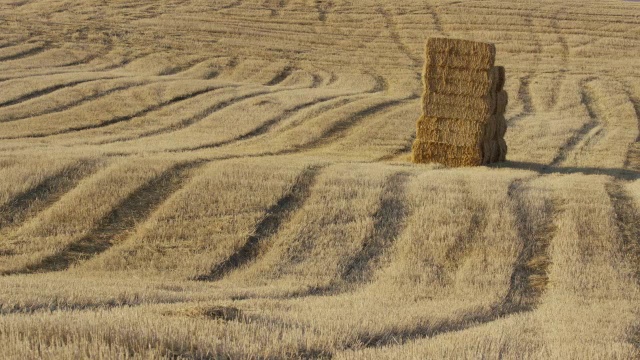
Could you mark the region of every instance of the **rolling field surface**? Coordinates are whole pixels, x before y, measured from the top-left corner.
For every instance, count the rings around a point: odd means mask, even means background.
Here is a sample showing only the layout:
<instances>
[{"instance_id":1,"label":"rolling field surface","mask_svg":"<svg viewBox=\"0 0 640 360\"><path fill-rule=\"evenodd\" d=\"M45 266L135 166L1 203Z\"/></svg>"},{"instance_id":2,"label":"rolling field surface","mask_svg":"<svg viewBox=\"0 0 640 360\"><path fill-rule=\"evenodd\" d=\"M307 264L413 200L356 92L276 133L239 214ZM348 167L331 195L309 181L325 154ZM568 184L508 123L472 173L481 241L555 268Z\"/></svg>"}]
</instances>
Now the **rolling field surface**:
<instances>
[{"instance_id":1,"label":"rolling field surface","mask_svg":"<svg viewBox=\"0 0 640 360\"><path fill-rule=\"evenodd\" d=\"M159 1L0 0L0 357L8 359L128 358L211 359L274 359L307 358L364 359L486 358L525 359L640 359L640 3L628 1L277 0ZM498 64L506 66L508 161L486 167L455 169L410 163L410 152L421 107L423 48L427 38L438 36L496 43Z\"/></svg>"}]
</instances>

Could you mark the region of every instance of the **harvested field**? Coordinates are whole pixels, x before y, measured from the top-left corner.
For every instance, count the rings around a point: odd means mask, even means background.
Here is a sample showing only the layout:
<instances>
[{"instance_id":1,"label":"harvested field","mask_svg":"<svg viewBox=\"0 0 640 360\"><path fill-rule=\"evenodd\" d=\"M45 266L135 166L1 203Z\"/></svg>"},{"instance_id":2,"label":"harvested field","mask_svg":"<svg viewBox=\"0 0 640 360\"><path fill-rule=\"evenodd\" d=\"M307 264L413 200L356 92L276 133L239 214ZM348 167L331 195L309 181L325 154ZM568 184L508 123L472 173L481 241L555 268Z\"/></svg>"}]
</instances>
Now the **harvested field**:
<instances>
[{"instance_id":1,"label":"harvested field","mask_svg":"<svg viewBox=\"0 0 640 360\"><path fill-rule=\"evenodd\" d=\"M0 359L65 359L69 358L264 359L315 358L357 359L492 358L523 359L640 359L640 2L624 1L358 1L139 0L130 2L27 0L0 3ZM505 162L461 170L411 162L412 146L425 146L416 139L416 121L423 111L425 87L441 95L427 98L433 116L419 118L418 135L441 136L429 150L460 159L478 155L458 146L479 133L507 140L472 144L480 151L496 145ZM446 75L422 79L425 58L438 62L440 50L424 53L427 38L448 37L496 44L494 48L474 47L475 68L463 68L466 52L449 45ZM471 121L479 114L493 114L491 131Z\"/></svg>"}]
</instances>

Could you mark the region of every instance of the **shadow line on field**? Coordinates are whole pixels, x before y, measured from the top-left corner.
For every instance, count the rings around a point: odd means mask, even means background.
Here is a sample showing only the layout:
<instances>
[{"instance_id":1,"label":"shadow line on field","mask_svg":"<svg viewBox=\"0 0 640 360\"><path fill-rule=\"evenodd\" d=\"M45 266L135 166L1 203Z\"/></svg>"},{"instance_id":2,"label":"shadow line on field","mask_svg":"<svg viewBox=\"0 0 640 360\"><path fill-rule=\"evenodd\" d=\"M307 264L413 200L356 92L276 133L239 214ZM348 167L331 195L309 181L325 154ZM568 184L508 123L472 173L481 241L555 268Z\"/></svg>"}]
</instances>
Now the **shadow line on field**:
<instances>
[{"instance_id":1,"label":"shadow line on field","mask_svg":"<svg viewBox=\"0 0 640 360\"><path fill-rule=\"evenodd\" d=\"M303 207L310 196L311 189L315 183L317 177L321 170L321 166L314 166L304 170L298 177L290 190L272 206L267 210L262 220L257 224L253 233L246 240L244 245L222 262L218 264L207 273L196 277L195 280L202 281L214 281L219 280L232 271L256 259L259 255L259 246L277 233L284 224L288 221L295 211Z\"/></svg>"},{"instance_id":2,"label":"shadow line on field","mask_svg":"<svg viewBox=\"0 0 640 360\"><path fill-rule=\"evenodd\" d=\"M623 180L632 181L640 179L640 172L634 170L619 168L614 168L576 167L558 167L540 163L516 161L508 161L491 165L490 168L505 168L534 171L541 174L556 174L567 175L572 174L595 175L605 175L613 177L619 180Z\"/></svg>"},{"instance_id":3,"label":"shadow line on field","mask_svg":"<svg viewBox=\"0 0 640 360\"><path fill-rule=\"evenodd\" d=\"M82 261L93 257L108 250L115 244L124 240L139 223L146 221L151 214L174 193L182 188L189 179L189 172L204 164L201 160L184 163L179 163L140 187L123 200L101 219L98 225L80 240L70 243L60 250L44 258L38 262L19 269L0 272L1 276L10 275L62 271Z\"/></svg>"}]
</instances>

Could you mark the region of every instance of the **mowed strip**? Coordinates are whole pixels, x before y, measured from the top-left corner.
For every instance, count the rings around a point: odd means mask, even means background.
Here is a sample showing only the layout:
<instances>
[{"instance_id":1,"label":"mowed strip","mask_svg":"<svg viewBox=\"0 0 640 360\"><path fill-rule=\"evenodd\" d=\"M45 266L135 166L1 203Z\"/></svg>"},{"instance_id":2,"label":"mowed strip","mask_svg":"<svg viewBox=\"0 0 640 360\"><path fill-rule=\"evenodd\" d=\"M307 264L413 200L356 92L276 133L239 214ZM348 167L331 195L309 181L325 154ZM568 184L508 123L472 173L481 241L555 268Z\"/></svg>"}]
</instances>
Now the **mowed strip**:
<instances>
[{"instance_id":1,"label":"mowed strip","mask_svg":"<svg viewBox=\"0 0 640 360\"><path fill-rule=\"evenodd\" d=\"M135 150L140 148L134 145L143 138L159 136L183 129L204 119L216 112L238 102L269 93L263 86L241 86L237 84L229 84L229 85L213 91L197 95L185 100L174 103L130 120L92 129L88 129L80 133L67 133L55 137L55 141L67 145L102 145L101 148L106 150L113 149L119 151L128 148Z\"/></svg>"},{"instance_id":2,"label":"mowed strip","mask_svg":"<svg viewBox=\"0 0 640 360\"><path fill-rule=\"evenodd\" d=\"M0 205L0 236L6 235L40 212L46 209L54 203L67 192L78 184L84 177L88 176L98 168L98 161L92 160L78 160L40 181L41 182L16 196L4 204ZM29 180L20 184L29 183Z\"/></svg>"},{"instance_id":3,"label":"mowed strip","mask_svg":"<svg viewBox=\"0 0 640 360\"><path fill-rule=\"evenodd\" d=\"M220 148L206 148L192 152L194 155L216 157L229 157L268 154L283 154L294 153L317 148L341 138L356 123L365 122L400 104L401 100L375 95L364 94L335 99L324 104L320 104L307 108L277 124L267 132L254 137L247 138Z\"/></svg>"},{"instance_id":4,"label":"mowed strip","mask_svg":"<svg viewBox=\"0 0 640 360\"><path fill-rule=\"evenodd\" d=\"M0 71L8 71L28 69L45 68L68 66L79 64L84 60L90 59L92 52L75 46L63 46L59 48L49 48L41 52L27 53L23 56L12 59L6 61L0 62Z\"/></svg>"},{"instance_id":5,"label":"mowed strip","mask_svg":"<svg viewBox=\"0 0 640 360\"><path fill-rule=\"evenodd\" d=\"M295 161L286 164L278 163L266 159L251 161L233 161L215 162L199 171L196 177L170 199L143 225L125 242L78 268L78 272L89 272L118 271L175 277L185 279L207 274L241 248L256 231L257 224L270 213L281 198L285 197L306 165Z\"/></svg>"},{"instance_id":6,"label":"mowed strip","mask_svg":"<svg viewBox=\"0 0 640 360\"><path fill-rule=\"evenodd\" d=\"M115 92L125 90L131 87L142 85L147 81L139 79L109 79L92 81L85 83L81 83L71 86L63 87L57 91L42 95L11 106L0 107L0 122L5 122L14 121L45 114L50 115L56 112L60 112L81 104L85 102L91 101Z\"/></svg>"},{"instance_id":7,"label":"mowed strip","mask_svg":"<svg viewBox=\"0 0 640 360\"><path fill-rule=\"evenodd\" d=\"M29 159L23 158L10 163L11 164L0 169L0 209L9 210L11 202L21 195L28 193L48 179L59 175L79 164L77 159L61 159L53 160L49 158L41 158L37 157ZM3 212L2 217L11 215Z\"/></svg>"},{"instance_id":8,"label":"mowed strip","mask_svg":"<svg viewBox=\"0 0 640 360\"><path fill-rule=\"evenodd\" d=\"M600 167L613 168L624 168L629 146L635 142L639 135L638 122L634 108L628 97L621 88L620 84L609 79L599 79L584 85L583 91L583 102L596 123L592 130L583 134L583 138L578 141L571 154L566 157L566 164L571 165L596 168Z\"/></svg>"},{"instance_id":9,"label":"mowed strip","mask_svg":"<svg viewBox=\"0 0 640 360\"><path fill-rule=\"evenodd\" d=\"M374 227L374 215L378 206L386 178L391 174L393 170L367 165L335 165L323 169L317 176L309 192L309 197L293 215L277 234L257 252L261 254L256 260L254 264L246 269L230 276L229 282L257 285L282 282L300 287L328 287L341 277L354 254L358 253L367 237Z\"/></svg>"},{"instance_id":10,"label":"mowed strip","mask_svg":"<svg viewBox=\"0 0 640 360\"><path fill-rule=\"evenodd\" d=\"M40 43L22 43L12 46L4 47L0 48L0 62L22 58L23 57L32 55L45 50L46 48L46 44Z\"/></svg>"},{"instance_id":11,"label":"mowed strip","mask_svg":"<svg viewBox=\"0 0 640 360\"><path fill-rule=\"evenodd\" d=\"M113 94L70 109L65 111L49 115L43 115L14 122L0 124L1 138L7 139L16 138L41 137L104 126L124 121L128 121L135 117L143 115L151 111L157 110L164 106L181 101L202 93L214 90L222 86L207 81L179 80L181 81L155 83Z\"/></svg>"},{"instance_id":12,"label":"mowed strip","mask_svg":"<svg viewBox=\"0 0 640 360\"><path fill-rule=\"evenodd\" d=\"M237 305L242 309L252 309L252 317L267 322L284 323L293 328L315 329L305 332L305 343L314 344L320 349L344 349L390 345L449 331L456 331L495 320L506 314L525 310L504 305L504 300L511 287L511 277L518 263L518 254L526 244L519 238L507 191L510 180L496 176L487 183L476 181L488 175L477 175L477 179L467 182L470 171L437 171L410 177L406 186L407 209L408 219L396 219L404 223L396 237L366 245L385 246L377 251L368 250L375 256L374 274L369 282L341 296L311 296L281 300L245 300ZM265 284L277 284L280 277L288 279L287 284L305 279L301 272L314 275L305 278L311 288L308 294L314 294L319 285L311 280L322 279L342 263L358 250L341 250L344 254L331 258L323 253L335 254L336 249L348 248L352 227L341 227L350 230L329 235L332 227L325 217L312 216L305 211L319 201L315 196L332 199L321 191L323 174L314 188L308 205L296 215L310 220L306 224L322 221L327 230L298 233L278 256L271 256L280 240L287 232L286 227L268 253L252 267L228 279L234 283L262 278L273 279ZM270 271L265 265L268 259L286 264L277 268L279 272ZM325 234L334 246L311 234ZM371 177L366 176L372 189L378 188ZM356 216L365 213L346 207ZM353 175L361 179L366 177L354 170ZM355 199L343 196L346 202L353 203ZM445 177L446 182L433 181ZM306 240L307 246L297 245Z\"/></svg>"},{"instance_id":13,"label":"mowed strip","mask_svg":"<svg viewBox=\"0 0 640 360\"><path fill-rule=\"evenodd\" d=\"M399 153L409 148L415 135L415 123L417 119L414 114L419 113L419 101L406 100L406 102L390 108L371 117L362 119L361 123L346 129L346 131L331 142L324 146L309 151L331 157L358 159L363 161L375 160L388 155Z\"/></svg>"},{"instance_id":14,"label":"mowed strip","mask_svg":"<svg viewBox=\"0 0 640 360\"><path fill-rule=\"evenodd\" d=\"M282 117L295 115L296 111L343 96L352 95L349 91L314 89L292 89L282 88L282 90L273 89L258 96L252 96L247 99L215 112L185 128L159 135L132 141L126 144L117 145L118 150L154 149L161 151L187 150L224 144L250 133L265 123L276 123L283 120Z\"/></svg>"},{"instance_id":15,"label":"mowed strip","mask_svg":"<svg viewBox=\"0 0 640 360\"><path fill-rule=\"evenodd\" d=\"M151 181L173 166L172 162L157 160L121 160L114 163L79 184L46 210L33 218L7 237L3 244L3 260L0 266L0 272L5 274L36 271L44 260L68 250L68 246L80 241L103 222L108 220L107 216L137 189ZM129 211L125 208L118 211Z\"/></svg>"},{"instance_id":16,"label":"mowed strip","mask_svg":"<svg viewBox=\"0 0 640 360\"><path fill-rule=\"evenodd\" d=\"M33 76L24 78L8 80L2 83L3 90L0 94L0 106L2 107L15 105L46 95L80 84L112 77L104 74L84 72L79 73Z\"/></svg>"},{"instance_id":17,"label":"mowed strip","mask_svg":"<svg viewBox=\"0 0 640 360\"><path fill-rule=\"evenodd\" d=\"M607 192L607 188L612 179L606 176L571 175L555 179L548 179L544 185L554 191L561 200L560 212L555 217L557 230L550 247L551 264L549 268L549 289L542 299L537 311L541 321L540 332L544 335L545 347L550 357L560 357L564 354L576 354L580 357L595 355L601 358L633 358L637 353L637 348L634 344L634 328L638 326L637 315L640 310L640 286L636 274L638 263L626 246L625 236L616 225L616 212L620 208L616 202L623 201Z\"/></svg>"},{"instance_id":18,"label":"mowed strip","mask_svg":"<svg viewBox=\"0 0 640 360\"><path fill-rule=\"evenodd\" d=\"M547 279L549 285L538 301L534 311L464 331L416 341L405 345L345 354L337 358L361 359L374 357L383 359L408 358L445 358L495 356L524 358L541 356L555 358L569 354L578 358L636 358L638 353L635 345L639 290L637 279L637 242L629 241L628 236L638 230L628 221L638 216L637 208L624 193L630 190L613 184L607 176L593 176L574 175L561 178L540 177L529 184L531 191L551 195L557 199L553 216L554 229L550 237ZM631 232L624 232L625 226Z\"/></svg>"}]
</instances>

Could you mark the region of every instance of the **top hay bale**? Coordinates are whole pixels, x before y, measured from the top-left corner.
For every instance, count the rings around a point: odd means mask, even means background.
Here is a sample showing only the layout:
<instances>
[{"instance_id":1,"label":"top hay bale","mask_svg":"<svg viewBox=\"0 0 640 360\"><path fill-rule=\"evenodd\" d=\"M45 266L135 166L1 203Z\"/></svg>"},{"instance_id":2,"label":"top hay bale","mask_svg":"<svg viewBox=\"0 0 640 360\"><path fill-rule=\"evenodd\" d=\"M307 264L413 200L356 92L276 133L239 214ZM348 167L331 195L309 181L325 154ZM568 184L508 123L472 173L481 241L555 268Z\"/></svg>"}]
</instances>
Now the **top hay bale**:
<instances>
[{"instance_id":1,"label":"top hay bale","mask_svg":"<svg viewBox=\"0 0 640 360\"><path fill-rule=\"evenodd\" d=\"M494 44L477 42L465 40L441 38L431 38L427 41L426 50L426 58L425 67L435 66L440 67L482 70L489 70L493 68L495 61L496 50Z\"/></svg>"}]
</instances>

